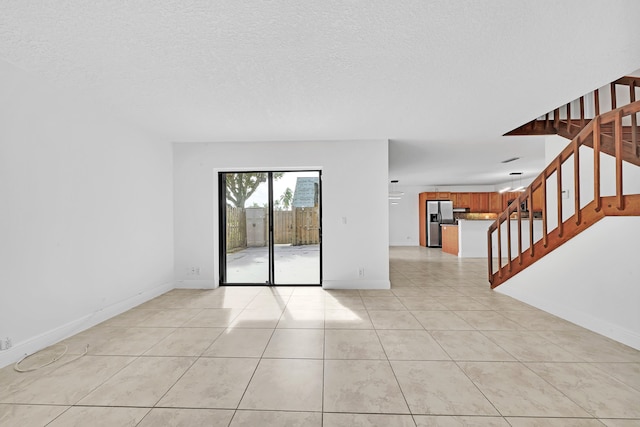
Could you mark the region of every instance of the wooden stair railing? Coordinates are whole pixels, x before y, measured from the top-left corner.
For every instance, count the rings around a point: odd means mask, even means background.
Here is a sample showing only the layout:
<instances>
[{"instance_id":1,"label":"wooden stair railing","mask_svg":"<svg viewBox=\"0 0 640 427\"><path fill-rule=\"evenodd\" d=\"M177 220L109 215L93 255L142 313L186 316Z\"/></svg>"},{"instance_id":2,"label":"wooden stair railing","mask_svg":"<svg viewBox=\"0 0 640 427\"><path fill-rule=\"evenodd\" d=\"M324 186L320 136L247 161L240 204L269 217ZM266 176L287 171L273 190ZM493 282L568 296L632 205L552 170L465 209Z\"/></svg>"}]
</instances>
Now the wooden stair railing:
<instances>
[{"instance_id":1,"label":"wooden stair railing","mask_svg":"<svg viewBox=\"0 0 640 427\"><path fill-rule=\"evenodd\" d=\"M640 98L640 77L630 76L625 76L609 84L608 89L598 89L527 123L505 134L505 136L522 135L546 135L557 134L571 140L596 116L634 102ZM640 143L636 117L632 116L629 123L623 123L623 144L628 148L624 150L635 154L632 156L624 155L623 160L639 165L637 159L640 154ZM602 150L605 154L614 155L613 138L610 124L603 124ZM592 147L591 143L588 139L585 144ZM628 98L622 99L628 92ZM610 108L606 109L605 102Z\"/></svg>"},{"instance_id":2,"label":"wooden stair railing","mask_svg":"<svg viewBox=\"0 0 640 427\"><path fill-rule=\"evenodd\" d=\"M506 209L488 229L488 274L491 287L495 288L606 216L640 216L640 194L630 194L624 187L623 165L633 157L633 164L640 165L637 145L625 144L625 135L637 134L640 100L596 116L574 137L569 145L551 162L513 204ZM603 162L613 160L607 157L601 158L601 153L605 153L603 146L609 138L615 159L615 172L608 178L615 183L615 195L603 195L601 180L603 173ZM563 188L572 188L564 185L569 171L572 175L573 200L563 197ZM533 211L542 211L541 232L535 233ZM593 173L593 184L581 189L581 176L586 177L586 172ZM534 192L541 201L541 206L535 206ZM529 207L527 214L522 210L524 205ZM523 238L523 230L526 226L526 240ZM555 193L555 197L548 197L549 193ZM593 163L585 166L588 161Z\"/></svg>"}]
</instances>

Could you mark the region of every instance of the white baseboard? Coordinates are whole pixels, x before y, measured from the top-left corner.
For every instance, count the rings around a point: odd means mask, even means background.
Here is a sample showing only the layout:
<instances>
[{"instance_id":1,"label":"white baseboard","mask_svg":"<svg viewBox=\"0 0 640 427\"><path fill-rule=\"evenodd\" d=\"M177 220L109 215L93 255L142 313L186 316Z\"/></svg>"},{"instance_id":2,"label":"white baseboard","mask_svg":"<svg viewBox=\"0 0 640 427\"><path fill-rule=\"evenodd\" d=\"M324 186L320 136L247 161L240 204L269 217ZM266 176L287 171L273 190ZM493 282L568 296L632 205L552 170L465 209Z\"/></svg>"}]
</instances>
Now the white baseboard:
<instances>
[{"instance_id":1,"label":"white baseboard","mask_svg":"<svg viewBox=\"0 0 640 427\"><path fill-rule=\"evenodd\" d=\"M180 280L175 282L175 288L180 289L214 289L219 287L218 283L214 280Z\"/></svg>"},{"instance_id":2,"label":"white baseboard","mask_svg":"<svg viewBox=\"0 0 640 427\"><path fill-rule=\"evenodd\" d=\"M371 289L391 289L391 284L389 280L324 280L322 285L323 289L360 289L364 290Z\"/></svg>"},{"instance_id":3,"label":"white baseboard","mask_svg":"<svg viewBox=\"0 0 640 427\"><path fill-rule=\"evenodd\" d=\"M148 290L139 292L138 294L89 314L59 326L53 328L29 339L16 343L8 350L0 351L0 368L14 363L18 361L26 355L29 355L98 324L141 304L167 292L173 288L173 283L167 283Z\"/></svg>"},{"instance_id":4,"label":"white baseboard","mask_svg":"<svg viewBox=\"0 0 640 427\"><path fill-rule=\"evenodd\" d=\"M500 286L494 290L500 293L507 295L568 321L592 331L636 349L640 351L640 335L636 332L612 323L604 319L596 317L591 314L560 304L556 301L552 301L540 298L520 288L512 287L509 288Z\"/></svg>"}]
</instances>

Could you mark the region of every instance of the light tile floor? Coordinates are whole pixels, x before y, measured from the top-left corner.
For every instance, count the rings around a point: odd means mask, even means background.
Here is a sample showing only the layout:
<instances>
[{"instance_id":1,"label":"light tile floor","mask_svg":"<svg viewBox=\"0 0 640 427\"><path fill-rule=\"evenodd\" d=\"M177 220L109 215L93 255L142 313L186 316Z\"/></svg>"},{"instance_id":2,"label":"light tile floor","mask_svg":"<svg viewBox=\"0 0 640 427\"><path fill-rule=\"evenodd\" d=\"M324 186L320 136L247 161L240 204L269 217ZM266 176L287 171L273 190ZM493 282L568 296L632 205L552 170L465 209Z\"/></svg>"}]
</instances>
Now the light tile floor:
<instances>
[{"instance_id":1,"label":"light tile floor","mask_svg":"<svg viewBox=\"0 0 640 427\"><path fill-rule=\"evenodd\" d=\"M394 426L640 426L640 352L615 342L488 289L484 260L460 260L433 248L391 248L391 290L323 290L319 288L228 287L210 291L177 289L64 341L70 352L60 362L35 372L20 374L8 367L0 370L0 426L307 426L311 427ZM32 364L42 363L62 348L57 345L33 357ZM72 361L89 344L89 355Z\"/></svg>"}]
</instances>

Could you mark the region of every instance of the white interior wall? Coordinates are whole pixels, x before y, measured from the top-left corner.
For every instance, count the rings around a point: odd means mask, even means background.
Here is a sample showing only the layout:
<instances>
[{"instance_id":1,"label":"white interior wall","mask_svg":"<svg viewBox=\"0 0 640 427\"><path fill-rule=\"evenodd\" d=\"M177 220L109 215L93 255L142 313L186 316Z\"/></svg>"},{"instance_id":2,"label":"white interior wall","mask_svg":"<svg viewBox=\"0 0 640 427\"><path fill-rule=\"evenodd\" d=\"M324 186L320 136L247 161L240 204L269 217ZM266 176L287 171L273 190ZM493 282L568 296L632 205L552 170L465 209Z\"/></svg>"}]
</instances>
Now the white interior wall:
<instances>
[{"instance_id":1,"label":"white interior wall","mask_svg":"<svg viewBox=\"0 0 640 427\"><path fill-rule=\"evenodd\" d=\"M458 237L459 245L459 256L467 258L487 258L488 255L487 234L489 227L496 221L492 220L460 220L458 225L459 229ZM511 238L511 256L512 260L517 258L518 246L518 220L510 220ZM501 225L501 254L503 267L508 261L508 252L507 225L505 221ZM529 236L529 219L521 219L521 226L522 239L521 243L523 252L530 247ZM534 220L533 226L534 232L534 243L536 240L536 236L541 236L542 224L542 220ZM497 258L498 253L497 238L497 233L494 233L492 239L492 256Z\"/></svg>"},{"instance_id":2,"label":"white interior wall","mask_svg":"<svg viewBox=\"0 0 640 427\"><path fill-rule=\"evenodd\" d=\"M607 217L597 223L497 288L501 292L592 330L636 348L640 349L640 289L636 286L638 271L635 246L640 237L640 217ZM593 149L580 148L580 190L582 207L593 199ZM568 198L563 200L563 216L565 220L574 213L573 161L571 158L562 168L562 189L567 192ZM601 195L608 196L615 194L615 159L611 156L601 153ZM623 168L624 194L640 194L640 170L637 166L625 163ZM548 231L557 227L556 199L557 189L555 173L547 182ZM548 136L546 140L546 162L550 163L569 143L567 139L557 136Z\"/></svg>"},{"instance_id":3,"label":"white interior wall","mask_svg":"<svg viewBox=\"0 0 640 427\"><path fill-rule=\"evenodd\" d=\"M0 166L0 302L0 338L12 337L13 348L0 352L0 367L13 362L26 353L30 353L99 322L173 287L172 172L171 146L153 141L146 135L114 119L112 115L67 92L60 92L0 60Z\"/></svg>"},{"instance_id":4,"label":"white interior wall","mask_svg":"<svg viewBox=\"0 0 640 427\"><path fill-rule=\"evenodd\" d=\"M511 296L553 314L640 350L640 289L637 279L640 275L640 268L637 261L637 243L640 239L640 217L607 217L574 238L497 288L498 292Z\"/></svg>"},{"instance_id":5,"label":"white interior wall","mask_svg":"<svg viewBox=\"0 0 640 427\"><path fill-rule=\"evenodd\" d=\"M389 243L388 182L388 140L373 140L366 141L246 142L188 143L174 143L175 244L175 266L177 286L202 288L215 287L219 282L218 213L217 173L221 171L266 170L322 169L323 283L324 288L390 288L388 250ZM187 275L191 267L199 267L200 277ZM358 278L358 268L364 268L365 278Z\"/></svg>"},{"instance_id":6,"label":"white interior wall","mask_svg":"<svg viewBox=\"0 0 640 427\"><path fill-rule=\"evenodd\" d=\"M579 158L580 162L580 203L583 207L593 200L594 190L594 158L593 149L582 146L580 150ZM562 211L563 220L566 220L575 213L574 197L575 193L574 182L574 161L572 157L562 165L562 189L564 193ZM615 173L616 169L614 157L601 152L600 157L600 191L602 196L612 196L616 194ZM547 179L547 206L548 214L547 221L549 232L557 227L557 205L556 201L557 189L556 173ZM623 190L625 194L640 194L640 167L623 161ZM570 142L568 139L555 135L545 137L545 163L549 165Z\"/></svg>"}]
</instances>

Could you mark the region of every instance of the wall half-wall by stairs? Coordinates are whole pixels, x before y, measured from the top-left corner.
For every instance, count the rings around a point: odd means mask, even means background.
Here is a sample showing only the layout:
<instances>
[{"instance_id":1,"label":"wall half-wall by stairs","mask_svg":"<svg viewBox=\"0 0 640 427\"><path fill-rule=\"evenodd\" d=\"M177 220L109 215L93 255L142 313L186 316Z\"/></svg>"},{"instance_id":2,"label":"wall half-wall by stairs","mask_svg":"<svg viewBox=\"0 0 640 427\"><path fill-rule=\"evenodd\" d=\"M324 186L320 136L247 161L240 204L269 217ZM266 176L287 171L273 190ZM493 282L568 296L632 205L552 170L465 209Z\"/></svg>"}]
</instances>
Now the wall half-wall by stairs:
<instances>
[{"instance_id":1,"label":"wall half-wall by stairs","mask_svg":"<svg viewBox=\"0 0 640 427\"><path fill-rule=\"evenodd\" d=\"M541 259L505 282L495 290L634 348L640 349L640 252L637 247L640 240L640 216L624 217L606 217L558 248L551 254Z\"/></svg>"}]
</instances>

